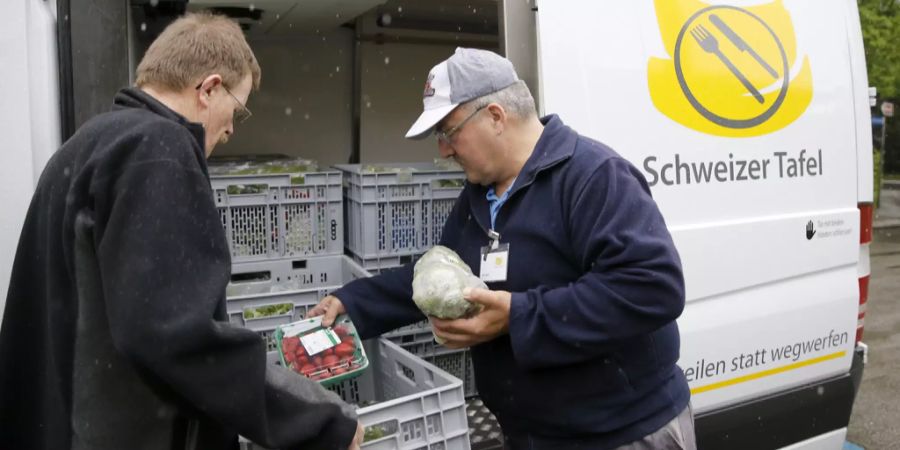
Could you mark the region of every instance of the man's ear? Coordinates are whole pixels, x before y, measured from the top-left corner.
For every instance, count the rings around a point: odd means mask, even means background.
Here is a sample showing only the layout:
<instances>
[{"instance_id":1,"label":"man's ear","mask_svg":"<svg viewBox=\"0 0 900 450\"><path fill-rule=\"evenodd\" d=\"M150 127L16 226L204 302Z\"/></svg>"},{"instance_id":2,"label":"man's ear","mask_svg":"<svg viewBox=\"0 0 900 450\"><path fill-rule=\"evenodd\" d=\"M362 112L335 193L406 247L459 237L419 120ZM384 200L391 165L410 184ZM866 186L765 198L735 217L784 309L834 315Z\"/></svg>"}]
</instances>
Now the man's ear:
<instances>
[{"instance_id":1,"label":"man's ear","mask_svg":"<svg viewBox=\"0 0 900 450\"><path fill-rule=\"evenodd\" d=\"M198 100L200 104L207 108L209 107L209 98L213 89L222 84L222 77L218 74L213 74L208 76L202 81L197 89Z\"/></svg>"},{"instance_id":2,"label":"man's ear","mask_svg":"<svg viewBox=\"0 0 900 450\"><path fill-rule=\"evenodd\" d=\"M502 133L506 128L509 117L504 108L500 104L492 103L486 108L491 117L491 122L492 126L497 133L498 134Z\"/></svg>"}]
</instances>

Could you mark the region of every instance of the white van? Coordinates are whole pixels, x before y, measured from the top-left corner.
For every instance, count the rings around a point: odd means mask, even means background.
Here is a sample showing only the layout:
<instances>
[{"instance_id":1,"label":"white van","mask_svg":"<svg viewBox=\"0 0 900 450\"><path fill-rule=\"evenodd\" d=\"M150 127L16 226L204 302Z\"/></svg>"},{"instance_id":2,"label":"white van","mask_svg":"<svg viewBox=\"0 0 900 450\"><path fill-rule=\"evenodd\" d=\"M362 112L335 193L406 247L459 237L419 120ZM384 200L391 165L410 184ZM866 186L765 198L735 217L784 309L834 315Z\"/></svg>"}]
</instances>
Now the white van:
<instances>
[{"instance_id":1,"label":"white van","mask_svg":"<svg viewBox=\"0 0 900 450\"><path fill-rule=\"evenodd\" d=\"M180 11L215 7L241 21L263 68L263 88L248 103L255 116L220 154L279 153L316 159L323 165L350 162L429 161L437 155L434 143L403 140L403 133L421 109L419 93L428 69L451 54L456 45L485 47L506 54L535 93L543 113L556 113L575 130L608 144L642 170L669 225L684 264L688 305L679 322L683 342L680 364L691 384L700 449L841 448L864 365L865 347L861 340L869 270L873 189L870 114L863 46L856 2L851 0L616 0L218 0L113 2L104 16L80 10L65 0L56 0L60 9L61 77L62 135L110 102L114 90L130 81L114 74L130 73L144 48L167 21ZM3 136L31 135L32 146L15 151L39 173L49 145L35 130L60 128L45 112L57 97L43 94L45 86L32 82L24 92L9 93L31 107L30 112L0 124ZM26 64L37 81L56 74L54 64L39 64L49 38L26 34ZM34 180L27 171L16 170L17 203L23 214ZM21 13L33 31L46 33L46 16L30 1ZM106 68L87 77L79 67L89 60ZM22 216L0 218L3 228L17 229ZM2 241L3 254L12 254L13 239ZM3 259L0 272L7 273L12 260Z\"/></svg>"}]
</instances>

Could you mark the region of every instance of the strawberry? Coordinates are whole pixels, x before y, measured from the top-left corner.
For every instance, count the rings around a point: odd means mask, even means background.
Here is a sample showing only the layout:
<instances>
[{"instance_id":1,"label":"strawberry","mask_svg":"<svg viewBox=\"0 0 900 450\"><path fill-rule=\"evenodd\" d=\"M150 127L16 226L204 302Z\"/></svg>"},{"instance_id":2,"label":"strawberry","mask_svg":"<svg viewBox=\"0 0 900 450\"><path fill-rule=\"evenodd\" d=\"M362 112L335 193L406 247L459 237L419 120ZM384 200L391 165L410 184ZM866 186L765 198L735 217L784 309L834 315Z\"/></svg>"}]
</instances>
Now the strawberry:
<instances>
[{"instance_id":1,"label":"strawberry","mask_svg":"<svg viewBox=\"0 0 900 450\"><path fill-rule=\"evenodd\" d=\"M326 367L331 367L337 365L339 362L339 358L335 355L326 355L323 359L323 365Z\"/></svg>"},{"instance_id":2,"label":"strawberry","mask_svg":"<svg viewBox=\"0 0 900 450\"><path fill-rule=\"evenodd\" d=\"M341 343L333 349L335 349L334 353L339 357L346 357L351 356L355 353L355 348L353 345L346 343Z\"/></svg>"},{"instance_id":3,"label":"strawberry","mask_svg":"<svg viewBox=\"0 0 900 450\"><path fill-rule=\"evenodd\" d=\"M335 326L333 329L337 335L343 339L345 337L349 335L349 332L348 328L344 325L338 325L340 326Z\"/></svg>"},{"instance_id":4,"label":"strawberry","mask_svg":"<svg viewBox=\"0 0 900 450\"><path fill-rule=\"evenodd\" d=\"M299 372L305 376L310 377L315 373L317 369L313 366L308 364L306 365L301 367L299 371Z\"/></svg>"},{"instance_id":5,"label":"strawberry","mask_svg":"<svg viewBox=\"0 0 900 450\"><path fill-rule=\"evenodd\" d=\"M295 337L288 337L283 339L282 344L286 352L294 352L300 344L299 338Z\"/></svg>"}]
</instances>

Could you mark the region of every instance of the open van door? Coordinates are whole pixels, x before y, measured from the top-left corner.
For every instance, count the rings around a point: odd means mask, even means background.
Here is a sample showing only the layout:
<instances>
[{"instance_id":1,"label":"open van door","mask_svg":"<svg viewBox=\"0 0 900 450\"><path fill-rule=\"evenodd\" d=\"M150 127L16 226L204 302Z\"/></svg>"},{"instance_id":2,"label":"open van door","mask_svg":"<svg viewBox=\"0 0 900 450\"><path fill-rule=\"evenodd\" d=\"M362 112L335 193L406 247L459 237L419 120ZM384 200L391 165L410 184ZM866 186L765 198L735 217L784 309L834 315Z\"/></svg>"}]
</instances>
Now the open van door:
<instances>
[{"instance_id":1,"label":"open van door","mask_svg":"<svg viewBox=\"0 0 900 450\"><path fill-rule=\"evenodd\" d=\"M871 200L871 144L865 137L869 123L863 51L855 2L844 0L765 0L710 4L695 0L618 1L606 0L539 0L536 13L539 92L543 113L555 113L576 130L609 145L643 172L663 213L682 258L687 288L687 307L679 322L682 338L680 364L690 382L700 448L777 448L799 443L796 448L841 448L862 366L856 350L860 297L860 267L868 264L868 255L860 251L860 204Z\"/></svg>"}]
</instances>

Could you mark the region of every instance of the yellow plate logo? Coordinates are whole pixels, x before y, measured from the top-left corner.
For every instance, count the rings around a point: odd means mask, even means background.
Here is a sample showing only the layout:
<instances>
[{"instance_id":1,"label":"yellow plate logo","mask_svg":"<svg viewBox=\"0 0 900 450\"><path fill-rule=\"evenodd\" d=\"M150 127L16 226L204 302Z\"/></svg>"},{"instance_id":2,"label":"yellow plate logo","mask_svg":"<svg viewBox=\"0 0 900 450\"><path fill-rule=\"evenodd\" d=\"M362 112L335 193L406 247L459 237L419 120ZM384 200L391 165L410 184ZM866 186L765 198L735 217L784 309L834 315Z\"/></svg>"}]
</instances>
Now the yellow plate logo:
<instances>
[{"instance_id":1,"label":"yellow plate logo","mask_svg":"<svg viewBox=\"0 0 900 450\"><path fill-rule=\"evenodd\" d=\"M666 50L671 58L651 58L648 64L648 79L652 101L657 109L672 120L692 129L717 136L742 137L758 136L781 129L800 117L809 105L813 95L812 76L808 57L804 56L798 68L795 36L790 16L780 0L767 4L745 8L723 5L710 6L695 0L655 0L657 19Z\"/></svg>"}]
</instances>

